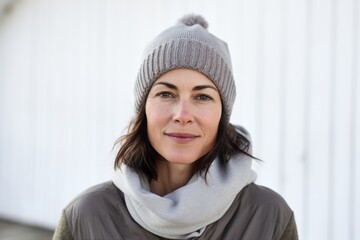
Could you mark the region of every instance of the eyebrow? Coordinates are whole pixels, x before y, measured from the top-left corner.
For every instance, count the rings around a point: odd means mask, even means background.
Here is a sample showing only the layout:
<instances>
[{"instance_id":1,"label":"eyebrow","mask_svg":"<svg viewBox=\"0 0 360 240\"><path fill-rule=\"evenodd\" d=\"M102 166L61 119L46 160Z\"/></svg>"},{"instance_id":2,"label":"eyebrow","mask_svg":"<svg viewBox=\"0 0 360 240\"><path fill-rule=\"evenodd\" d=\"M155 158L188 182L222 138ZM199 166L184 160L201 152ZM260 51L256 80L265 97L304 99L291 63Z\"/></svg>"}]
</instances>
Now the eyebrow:
<instances>
[{"instance_id":1,"label":"eyebrow","mask_svg":"<svg viewBox=\"0 0 360 240\"><path fill-rule=\"evenodd\" d=\"M199 86L195 86L192 90L194 91L198 91L208 88L215 90L217 92L218 92L217 88L213 86L209 85L197 85ZM175 90L179 89L176 87L178 86L165 82L158 82L153 86L158 85L164 85L169 88Z\"/></svg>"}]
</instances>

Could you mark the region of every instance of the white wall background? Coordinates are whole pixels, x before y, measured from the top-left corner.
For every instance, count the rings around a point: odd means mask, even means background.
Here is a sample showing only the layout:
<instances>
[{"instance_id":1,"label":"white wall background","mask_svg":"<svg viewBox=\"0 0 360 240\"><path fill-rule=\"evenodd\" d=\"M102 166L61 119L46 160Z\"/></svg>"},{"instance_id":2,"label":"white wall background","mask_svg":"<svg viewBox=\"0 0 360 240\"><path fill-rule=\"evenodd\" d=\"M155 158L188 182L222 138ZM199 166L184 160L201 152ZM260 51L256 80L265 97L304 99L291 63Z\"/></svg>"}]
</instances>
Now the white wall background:
<instances>
[{"instance_id":1,"label":"white wall background","mask_svg":"<svg viewBox=\"0 0 360 240\"><path fill-rule=\"evenodd\" d=\"M56 225L62 209L74 196L89 186L111 178L114 153L112 149L114 141L123 134L133 111L133 85L140 62L141 53L146 43L162 30L174 24L183 14L193 12L203 14L210 24L209 30L228 42L232 56L238 94L231 121L243 125L253 134L255 155L265 162L254 165L259 175L257 182L272 188L283 195L295 212L301 239L359 239L360 215L360 39L360 3L356 0L186 0L92 0L18 0L9 2L9 7L0 14L0 217L52 228Z\"/></svg>"}]
</instances>

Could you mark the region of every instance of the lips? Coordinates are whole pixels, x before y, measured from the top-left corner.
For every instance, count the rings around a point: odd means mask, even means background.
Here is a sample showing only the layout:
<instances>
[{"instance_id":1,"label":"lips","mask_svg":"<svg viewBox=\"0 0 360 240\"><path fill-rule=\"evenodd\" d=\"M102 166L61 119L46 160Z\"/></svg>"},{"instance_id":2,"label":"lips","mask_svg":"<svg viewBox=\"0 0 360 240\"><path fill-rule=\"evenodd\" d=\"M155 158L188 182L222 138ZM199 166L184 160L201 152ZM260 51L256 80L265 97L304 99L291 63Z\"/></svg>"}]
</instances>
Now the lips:
<instances>
[{"instance_id":1,"label":"lips","mask_svg":"<svg viewBox=\"0 0 360 240\"><path fill-rule=\"evenodd\" d=\"M174 141L177 143L182 144L189 143L198 138L199 136L200 135L196 135L187 133L165 133L165 135L169 137Z\"/></svg>"}]
</instances>

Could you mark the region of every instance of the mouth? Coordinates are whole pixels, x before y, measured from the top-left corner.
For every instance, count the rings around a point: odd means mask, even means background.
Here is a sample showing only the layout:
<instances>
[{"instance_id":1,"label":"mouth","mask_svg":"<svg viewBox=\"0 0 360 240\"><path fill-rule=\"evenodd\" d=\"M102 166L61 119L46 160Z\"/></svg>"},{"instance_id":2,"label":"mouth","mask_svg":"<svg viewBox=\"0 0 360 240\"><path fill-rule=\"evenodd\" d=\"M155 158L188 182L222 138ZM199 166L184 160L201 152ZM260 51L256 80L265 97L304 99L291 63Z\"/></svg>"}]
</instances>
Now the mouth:
<instances>
[{"instance_id":1,"label":"mouth","mask_svg":"<svg viewBox=\"0 0 360 240\"><path fill-rule=\"evenodd\" d=\"M165 133L165 135L169 137L177 143L182 144L188 143L191 142L201 136L192 134L186 133Z\"/></svg>"}]
</instances>

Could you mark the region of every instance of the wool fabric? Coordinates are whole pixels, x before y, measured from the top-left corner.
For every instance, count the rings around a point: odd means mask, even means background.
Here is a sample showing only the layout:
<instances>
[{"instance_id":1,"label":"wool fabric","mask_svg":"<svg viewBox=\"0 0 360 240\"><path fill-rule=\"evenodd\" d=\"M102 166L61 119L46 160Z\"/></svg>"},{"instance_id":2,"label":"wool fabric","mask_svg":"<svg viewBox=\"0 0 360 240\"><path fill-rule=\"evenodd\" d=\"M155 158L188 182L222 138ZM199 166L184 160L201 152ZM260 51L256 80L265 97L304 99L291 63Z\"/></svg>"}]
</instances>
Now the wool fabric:
<instances>
[{"instance_id":1,"label":"wool fabric","mask_svg":"<svg viewBox=\"0 0 360 240\"><path fill-rule=\"evenodd\" d=\"M204 231L207 226L221 218L229 208L237 195L245 186L255 181L257 175L251 168L252 159L244 154L240 154L232 157L226 165L223 165L219 159L215 159L209 170L206 180L198 174L195 174L186 185L162 197L151 192L148 180L143 176L138 175L134 170L123 164L121 168L117 169L113 177L113 183L124 193L127 209L134 220L145 229L156 235L170 239L189 239L193 237L199 237Z\"/></svg>"},{"instance_id":2,"label":"wool fabric","mask_svg":"<svg viewBox=\"0 0 360 240\"><path fill-rule=\"evenodd\" d=\"M231 114L236 95L236 88L232 71L232 65L227 43L207 31L208 24L202 16L198 15L186 15L174 26L167 29L161 33L153 40L148 44L143 54L143 59L137 77L135 84L135 105L138 112L142 103L143 104L152 85L161 75L173 69L184 68L195 70L203 74L215 84L219 91L225 112L229 120Z\"/></svg>"}]
</instances>

